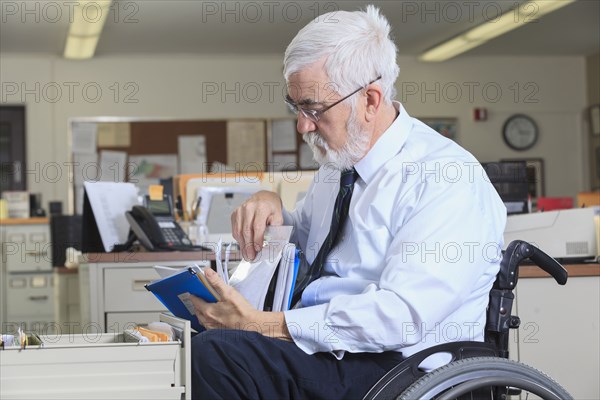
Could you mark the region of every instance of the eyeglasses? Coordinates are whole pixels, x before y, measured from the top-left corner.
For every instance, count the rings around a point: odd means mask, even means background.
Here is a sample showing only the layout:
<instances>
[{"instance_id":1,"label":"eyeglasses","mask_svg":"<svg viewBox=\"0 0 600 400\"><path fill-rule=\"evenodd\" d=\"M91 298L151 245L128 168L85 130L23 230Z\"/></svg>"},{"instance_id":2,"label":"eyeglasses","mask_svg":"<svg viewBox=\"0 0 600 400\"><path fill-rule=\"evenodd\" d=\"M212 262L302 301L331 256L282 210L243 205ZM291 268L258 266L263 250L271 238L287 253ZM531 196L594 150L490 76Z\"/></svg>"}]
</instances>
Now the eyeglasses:
<instances>
[{"instance_id":1,"label":"eyeglasses","mask_svg":"<svg viewBox=\"0 0 600 400\"><path fill-rule=\"evenodd\" d=\"M293 102L291 98L287 95L284 100L292 112L295 114L301 113L305 117L316 123L320 120L322 114L350 97L366 87L380 79L381 79L381 75L375 79L370 82L366 85L359 88L353 92L339 100L323 108L319 109L312 109L304 108Z\"/></svg>"}]
</instances>

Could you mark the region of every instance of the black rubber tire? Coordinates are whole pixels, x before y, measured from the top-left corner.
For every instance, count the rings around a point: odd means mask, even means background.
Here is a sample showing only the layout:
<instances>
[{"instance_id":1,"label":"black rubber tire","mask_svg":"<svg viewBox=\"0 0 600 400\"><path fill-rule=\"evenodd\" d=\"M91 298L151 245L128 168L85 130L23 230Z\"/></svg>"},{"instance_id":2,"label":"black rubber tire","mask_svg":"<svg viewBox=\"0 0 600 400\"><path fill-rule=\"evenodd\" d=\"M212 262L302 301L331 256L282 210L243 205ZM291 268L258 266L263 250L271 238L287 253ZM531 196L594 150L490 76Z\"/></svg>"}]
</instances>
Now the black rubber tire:
<instances>
[{"instance_id":1,"label":"black rubber tire","mask_svg":"<svg viewBox=\"0 0 600 400\"><path fill-rule=\"evenodd\" d=\"M493 357L474 357L452 362L430 372L415 382L398 397L399 400L417 400L437 398L441 399L452 398L468 393L475 389L493 386L506 386L526 390L544 399L568 400L573 399L568 392L552 379L540 371L516 361Z\"/></svg>"}]
</instances>

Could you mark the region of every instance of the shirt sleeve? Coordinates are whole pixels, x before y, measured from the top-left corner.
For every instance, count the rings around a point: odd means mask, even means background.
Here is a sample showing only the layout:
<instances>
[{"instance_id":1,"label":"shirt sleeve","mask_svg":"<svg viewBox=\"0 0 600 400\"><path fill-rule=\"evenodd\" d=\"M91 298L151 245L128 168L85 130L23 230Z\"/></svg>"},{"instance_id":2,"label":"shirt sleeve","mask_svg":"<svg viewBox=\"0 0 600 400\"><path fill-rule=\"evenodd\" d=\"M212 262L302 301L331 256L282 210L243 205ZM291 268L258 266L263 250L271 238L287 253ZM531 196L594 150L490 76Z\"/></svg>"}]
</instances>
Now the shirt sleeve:
<instances>
[{"instance_id":1,"label":"shirt sleeve","mask_svg":"<svg viewBox=\"0 0 600 400\"><path fill-rule=\"evenodd\" d=\"M461 182L425 182L408 191L410 198L397 199L397 214L392 217L392 239L385 257L385 265L379 280L370 284L359 294L335 296L329 303L286 311L285 317L289 332L297 345L307 353L344 351L357 352L378 352L396 350L419 343L427 333L427 328L444 321L459 323L467 322L474 315L459 311L470 301L477 301L476 310L485 309L488 293L499 266L506 212L495 191L483 182L476 184Z\"/></svg>"}]
</instances>

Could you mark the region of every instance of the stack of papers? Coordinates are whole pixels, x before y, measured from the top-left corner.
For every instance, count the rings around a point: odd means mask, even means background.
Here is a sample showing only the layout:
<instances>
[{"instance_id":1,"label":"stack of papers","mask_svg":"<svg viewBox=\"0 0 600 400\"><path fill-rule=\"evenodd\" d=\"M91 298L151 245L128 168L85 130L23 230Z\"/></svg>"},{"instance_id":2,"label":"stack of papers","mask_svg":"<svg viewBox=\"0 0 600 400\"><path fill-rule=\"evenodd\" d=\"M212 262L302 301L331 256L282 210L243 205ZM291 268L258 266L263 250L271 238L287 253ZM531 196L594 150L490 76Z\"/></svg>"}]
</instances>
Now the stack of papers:
<instances>
[{"instance_id":1,"label":"stack of papers","mask_svg":"<svg viewBox=\"0 0 600 400\"><path fill-rule=\"evenodd\" d=\"M256 310L277 311L284 311L290 308L293 291L299 265L299 258L295 245L289 242L293 227L289 226L270 226L265 233L265 242L262 250L252 262L242 260L230 278L228 274L228 263L230 247L226 249L224 263L221 259L221 243L216 248L216 270L225 282L238 290ZM184 270L159 266L154 267L162 278L146 286L172 313L178 317L190 320L194 329L203 330L195 315L195 311L190 298L191 294L210 302L219 302L219 295L208 282L204 274L203 267L196 265L190 265Z\"/></svg>"}]
</instances>

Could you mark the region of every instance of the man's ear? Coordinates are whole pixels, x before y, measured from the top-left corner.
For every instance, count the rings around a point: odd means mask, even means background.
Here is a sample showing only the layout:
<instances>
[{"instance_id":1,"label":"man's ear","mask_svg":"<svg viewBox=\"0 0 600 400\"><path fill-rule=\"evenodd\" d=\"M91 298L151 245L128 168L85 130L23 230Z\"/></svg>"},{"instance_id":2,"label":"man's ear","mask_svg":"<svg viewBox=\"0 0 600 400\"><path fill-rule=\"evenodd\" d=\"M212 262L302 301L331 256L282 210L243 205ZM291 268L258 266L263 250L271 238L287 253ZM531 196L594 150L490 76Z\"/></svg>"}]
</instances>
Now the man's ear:
<instances>
[{"instance_id":1,"label":"man's ear","mask_svg":"<svg viewBox=\"0 0 600 400\"><path fill-rule=\"evenodd\" d=\"M365 97L366 99L365 122L371 122L375 119L382 104L383 94L380 86L373 83L366 87Z\"/></svg>"}]
</instances>

